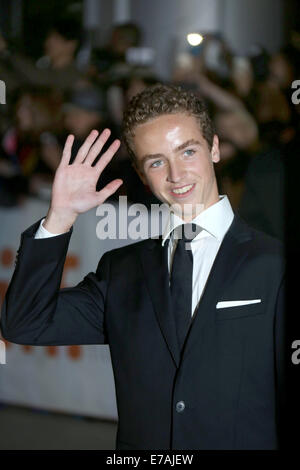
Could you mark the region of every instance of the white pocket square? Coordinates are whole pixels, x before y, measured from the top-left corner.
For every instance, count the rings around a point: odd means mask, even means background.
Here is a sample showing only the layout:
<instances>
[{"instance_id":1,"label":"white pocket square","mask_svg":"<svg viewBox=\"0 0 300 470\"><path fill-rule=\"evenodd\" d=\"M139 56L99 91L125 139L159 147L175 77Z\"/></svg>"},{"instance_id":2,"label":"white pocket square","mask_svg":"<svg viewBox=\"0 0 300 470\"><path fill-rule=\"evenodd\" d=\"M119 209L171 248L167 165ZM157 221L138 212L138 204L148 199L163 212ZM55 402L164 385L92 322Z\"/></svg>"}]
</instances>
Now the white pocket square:
<instances>
[{"instance_id":1,"label":"white pocket square","mask_svg":"<svg viewBox=\"0 0 300 470\"><path fill-rule=\"evenodd\" d=\"M222 308L226 308L230 307L241 306L251 304L260 303L261 301L261 299L254 299L252 300L245 300L227 301L222 301L217 303L216 307L217 309Z\"/></svg>"}]
</instances>

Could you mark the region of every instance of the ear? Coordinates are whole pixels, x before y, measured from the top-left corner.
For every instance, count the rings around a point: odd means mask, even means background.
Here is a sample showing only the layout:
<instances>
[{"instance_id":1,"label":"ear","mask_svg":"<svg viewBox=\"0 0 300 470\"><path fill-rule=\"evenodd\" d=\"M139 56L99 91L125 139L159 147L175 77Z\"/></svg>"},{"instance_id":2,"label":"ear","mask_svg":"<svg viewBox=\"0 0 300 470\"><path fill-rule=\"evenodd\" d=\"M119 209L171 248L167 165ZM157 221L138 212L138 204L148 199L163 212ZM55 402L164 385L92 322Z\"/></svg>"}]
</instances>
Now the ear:
<instances>
[{"instance_id":1,"label":"ear","mask_svg":"<svg viewBox=\"0 0 300 470\"><path fill-rule=\"evenodd\" d=\"M137 173L140 178L145 186L146 184L147 186L147 180L143 172L138 167L135 162L131 162L132 166Z\"/></svg>"},{"instance_id":2,"label":"ear","mask_svg":"<svg viewBox=\"0 0 300 470\"><path fill-rule=\"evenodd\" d=\"M219 142L218 136L215 134L213 139L213 143L211 151L211 157L213 162L216 163L220 161L220 157Z\"/></svg>"}]
</instances>

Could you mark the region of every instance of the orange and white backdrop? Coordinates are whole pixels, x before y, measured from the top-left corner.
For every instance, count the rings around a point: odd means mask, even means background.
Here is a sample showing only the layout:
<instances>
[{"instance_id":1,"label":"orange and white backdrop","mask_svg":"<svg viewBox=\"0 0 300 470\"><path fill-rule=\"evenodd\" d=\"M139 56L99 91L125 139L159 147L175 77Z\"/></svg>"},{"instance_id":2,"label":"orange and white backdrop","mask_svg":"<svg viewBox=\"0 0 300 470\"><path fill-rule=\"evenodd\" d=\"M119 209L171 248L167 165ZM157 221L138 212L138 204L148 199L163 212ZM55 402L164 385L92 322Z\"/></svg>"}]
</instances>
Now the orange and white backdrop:
<instances>
[{"instance_id":1,"label":"orange and white backdrop","mask_svg":"<svg viewBox=\"0 0 300 470\"><path fill-rule=\"evenodd\" d=\"M116 420L117 414L114 380L111 364L109 345L36 347L24 346L6 342L6 364L0 364L0 402L56 411ZM132 243L137 240L115 239L100 240L96 235L96 227L99 220L95 209L80 216L76 221L70 243L65 265L62 283L62 288L75 285L89 272L95 270L102 254L110 249ZM23 202L21 208L0 208L0 296L2 301L14 269L15 256L20 242L20 236L23 231L47 213L49 203L29 198ZM144 220L147 225L150 216L143 214ZM119 211L116 203L115 210Z\"/></svg>"}]
</instances>

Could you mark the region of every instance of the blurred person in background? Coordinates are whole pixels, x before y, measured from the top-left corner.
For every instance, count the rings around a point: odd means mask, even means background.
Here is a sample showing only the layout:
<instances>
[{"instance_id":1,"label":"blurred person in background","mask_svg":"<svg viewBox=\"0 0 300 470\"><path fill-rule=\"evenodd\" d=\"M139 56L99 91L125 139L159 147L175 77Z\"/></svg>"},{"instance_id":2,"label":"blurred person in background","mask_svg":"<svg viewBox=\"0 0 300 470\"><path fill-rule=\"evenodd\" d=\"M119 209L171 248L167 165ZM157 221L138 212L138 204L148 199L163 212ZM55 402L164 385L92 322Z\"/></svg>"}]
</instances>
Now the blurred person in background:
<instances>
[{"instance_id":1,"label":"blurred person in background","mask_svg":"<svg viewBox=\"0 0 300 470\"><path fill-rule=\"evenodd\" d=\"M299 146L299 106L293 103L291 97L294 90L290 87L299 74L299 50L288 45L270 58L269 65L263 83L256 86L260 93L256 105L256 114L259 124L261 143L261 150L257 158L252 160L247 172L245 183L245 190L239 206L239 212L242 217L255 227L282 240L288 234L291 245L296 246L295 240L299 234L299 227L298 218L293 207L293 203L286 205L286 193L288 193L290 201L295 201L297 197L297 184L290 184L286 185L287 177L294 179L293 175L298 174L299 162L298 152ZM288 226L293 228L287 231L287 220Z\"/></svg>"},{"instance_id":2,"label":"blurred person in background","mask_svg":"<svg viewBox=\"0 0 300 470\"><path fill-rule=\"evenodd\" d=\"M252 158L255 158L255 153L258 146L258 130L255 122L251 115L246 111L242 109L228 111L220 111L216 113L214 123L220 139L220 162L216 170L216 175L220 191L227 194L235 211L238 207L245 188L244 185L245 176Z\"/></svg>"},{"instance_id":3,"label":"blurred person in background","mask_svg":"<svg viewBox=\"0 0 300 470\"><path fill-rule=\"evenodd\" d=\"M292 83L300 78L300 44L298 48L289 43L285 46L277 53L272 56L270 61L269 80L280 88L286 99L290 112L290 119L280 136L280 142L283 146L293 140L296 136L296 131L299 125L299 112L292 100L292 94L294 90L290 87Z\"/></svg>"},{"instance_id":4,"label":"blurred person in background","mask_svg":"<svg viewBox=\"0 0 300 470\"><path fill-rule=\"evenodd\" d=\"M243 191L238 202L237 211L248 223L270 235L283 240L284 236L284 169L280 147L280 134L289 120L290 114L287 100L277 84L270 81L270 56L266 50L259 45L252 45L249 50L247 57L239 58L232 71L232 83L236 94L244 100L245 105L257 123L258 133L258 142L254 153L244 174Z\"/></svg>"},{"instance_id":5,"label":"blurred person in background","mask_svg":"<svg viewBox=\"0 0 300 470\"><path fill-rule=\"evenodd\" d=\"M230 77L232 88L233 93L237 95L241 99L248 109L250 109L251 105L248 106L247 100L251 91L253 87L253 79L254 81L253 70L249 58L245 56L233 56L232 67L230 73Z\"/></svg>"},{"instance_id":6,"label":"blurred person in background","mask_svg":"<svg viewBox=\"0 0 300 470\"><path fill-rule=\"evenodd\" d=\"M280 144L280 137L290 119L290 112L288 100L276 81L270 79L270 64L272 59L269 53L259 45L255 44L249 48L248 56L243 58L239 57L235 62L232 71L232 80L233 90L244 102L247 109L252 115L257 123L259 132L259 139L262 147L267 149L272 145Z\"/></svg>"},{"instance_id":7,"label":"blurred person in background","mask_svg":"<svg viewBox=\"0 0 300 470\"><path fill-rule=\"evenodd\" d=\"M126 53L129 48L140 46L142 38L142 32L138 25L129 22L127 23L117 24L112 28L108 42L106 46L102 48L94 48L92 52L90 65L88 73L94 78L103 82L114 81L120 77L120 75L127 74L128 70L128 65L126 61Z\"/></svg>"},{"instance_id":8,"label":"blurred person in background","mask_svg":"<svg viewBox=\"0 0 300 470\"><path fill-rule=\"evenodd\" d=\"M108 107L110 115L115 125L121 128L124 105L124 93L130 76L134 74L135 67L128 59L128 51L132 48L140 48L142 33L138 25L131 23L122 23L124 24L115 25L112 29L108 43L104 48L94 48L91 55L90 65L87 72L89 79L102 88L106 89Z\"/></svg>"},{"instance_id":9,"label":"blurred person in background","mask_svg":"<svg viewBox=\"0 0 300 470\"><path fill-rule=\"evenodd\" d=\"M11 176L8 181L10 190L15 196L15 202L17 203L18 195L27 194L36 194L41 183L52 182L53 177L59 162L59 159L54 160L49 157L49 139L50 131L53 136L58 132L61 121L61 115L60 110L61 104L60 97L53 93L48 89L33 89L29 87L21 90L15 104L15 110L13 122L5 131L2 136L1 145L2 159L2 170L5 161L6 169L10 168L10 172ZM1 172L4 178L5 173ZM52 141L56 139L53 137Z\"/></svg>"},{"instance_id":10,"label":"blurred person in background","mask_svg":"<svg viewBox=\"0 0 300 470\"><path fill-rule=\"evenodd\" d=\"M19 86L26 84L41 86L53 87L57 90L65 91L73 87L75 82L80 79L81 74L76 65L75 57L80 44L81 34L81 25L75 18L62 16L57 19L47 32L44 43L44 55L35 64L30 58L10 50L5 40L0 41L0 71L4 68L10 72L18 80Z\"/></svg>"}]
</instances>

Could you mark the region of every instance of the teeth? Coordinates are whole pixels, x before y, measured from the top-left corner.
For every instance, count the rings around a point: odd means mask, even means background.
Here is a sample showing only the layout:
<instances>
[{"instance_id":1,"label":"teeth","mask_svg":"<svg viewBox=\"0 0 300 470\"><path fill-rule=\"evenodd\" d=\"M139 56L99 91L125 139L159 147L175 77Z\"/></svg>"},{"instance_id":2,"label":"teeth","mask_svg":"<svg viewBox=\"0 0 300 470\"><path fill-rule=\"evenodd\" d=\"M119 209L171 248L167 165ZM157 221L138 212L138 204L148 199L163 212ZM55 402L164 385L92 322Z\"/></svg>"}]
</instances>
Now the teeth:
<instances>
[{"instance_id":1,"label":"teeth","mask_svg":"<svg viewBox=\"0 0 300 470\"><path fill-rule=\"evenodd\" d=\"M191 189L193 185L192 183L191 185L189 185L179 189L174 189L173 192L177 194L181 194L185 193Z\"/></svg>"}]
</instances>

